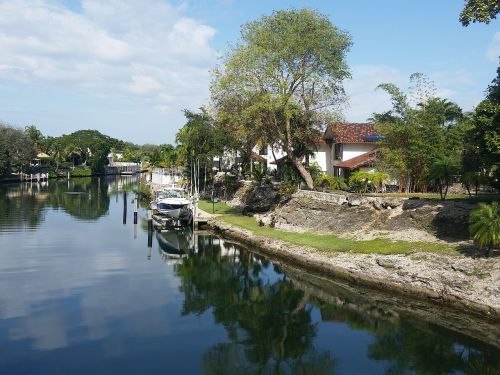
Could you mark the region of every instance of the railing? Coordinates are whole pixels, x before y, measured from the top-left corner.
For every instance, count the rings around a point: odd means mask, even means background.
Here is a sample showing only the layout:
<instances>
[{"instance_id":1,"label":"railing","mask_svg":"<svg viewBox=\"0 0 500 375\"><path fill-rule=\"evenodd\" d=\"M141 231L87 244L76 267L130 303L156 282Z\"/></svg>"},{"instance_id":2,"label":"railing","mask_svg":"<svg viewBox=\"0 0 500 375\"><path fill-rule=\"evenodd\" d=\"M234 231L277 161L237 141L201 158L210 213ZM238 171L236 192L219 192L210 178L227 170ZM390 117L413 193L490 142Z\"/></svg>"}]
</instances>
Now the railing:
<instances>
[{"instance_id":1,"label":"railing","mask_svg":"<svg viewBox=\"0 0 500 375\"><path fill-rule=\"evenodd\" d=\"M44 173L28 174L22 173L19 175L21 181L37 181L48 180L49 176L49 174L48 173Z\"/></svg>"}]
</instances>

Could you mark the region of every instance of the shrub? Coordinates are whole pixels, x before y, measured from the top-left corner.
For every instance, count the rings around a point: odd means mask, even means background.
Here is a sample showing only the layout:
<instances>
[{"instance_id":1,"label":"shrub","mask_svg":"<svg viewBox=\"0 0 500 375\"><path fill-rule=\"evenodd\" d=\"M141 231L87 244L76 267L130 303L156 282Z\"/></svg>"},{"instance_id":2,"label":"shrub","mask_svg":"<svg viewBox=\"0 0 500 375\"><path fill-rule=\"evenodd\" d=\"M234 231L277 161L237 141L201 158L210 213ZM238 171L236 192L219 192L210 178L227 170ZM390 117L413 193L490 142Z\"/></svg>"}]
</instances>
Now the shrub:
<instances>
[{"instance_id":1,"label":"shrub","mask_svg":"<svg viewBox=\"0 0 500 375\"><path fill-rule=\"evenodd\" d=\"M325 173L321 174L321 175L317 176L314 182L314 183L317 187L322 189L323 191L328 190L339 190L344 188L347 186L344 179L341 177L335 177Z\"/></svg>"},{"instance_id":2,"label":"shrub","mask_svg":"<svg viewBox=\"0 0 500 375\"><path fill-rule=\"evenodd\" d=\"M480 203L479 208L471 212L470 217L470 225L469 229L474 242L481 247L479 248L486 247L489 253L491 247L498 247L500 244L500 203L496 201L491 204Z\"/></svg>"},{"instance_id":3,"label":"shrub","mask_svg":"<svg viewBox=\"0 0 500 375\"><path fill-rule=\"evenodd\" d=\"M374 191L376 192L381 191L385 182L390 179L388 173L378 172L374 172L356 171L350 176L349 181L349 185L354 192L362 193L366 193Z\"/></svg>"},{"instance_id":4,"label":"shrub","mask_svg":"<svg viewBox=\"0 0 500 375\"><path fill-rule=\"evenodd\" d=\"M75 177L88 177L92 175L92 171L90 167L86 166L78 166L80 167L76 167L72 170L71 175Z\"/></svg>"},{"instance_id":5,"label":"shrub","mask_svg":"<svg viewBox=\"0 0 500 375\"><path fill-rule=\"evenodd\" d=\"M270 175L269 171L265 165L261 163L257 163L254 167L252 172L252 176L255 182L259 185L263 185L263 183L269 183L270 181Z\"/></svg>"},{"instance_id":6,"label":"shrub","mask_svg":"<svg viewBox=\"0 0 500 375\"><path fill-rule=\"evenodd\" d=\"M286 200L290 199L293 194L298 190L298 184L293 181L294 180L286 180L288 181L283 181L280 186L279 193L281 199L286 201Z\"/></svg>"},{"instance_id":7,"label":"shrub","mask_svg":"<svg viewBox=\"0 0 500 375\"><path fill-rule=\"evenodd\" d=\"M323 173L323 172L321 168L317 162L313 163L307 167L306 168L309 172L314 182L317 178L319 178Z\"/></svg>"},{"instance_id":8,"label":"shrub","mask_svg":"<svg viewBox=\"0 0 500 375\"><path fill-rule=\"evenodd\" d=\"M149 185L142 185L134 190L140 200L150 200L152 197L151 189L150 189Z\"/></svg>"},{"instance_id":9,"label":"shrub","mask_svg":"<svg viewBox=\"0 0 500 375\"><path fill-rule=\"evenodd\" d=\"M353 172L349 178L349 185L354 192L362 193L366 193L373 190L373 184L370 179L371 177L369 173L361 171Z\"/></svg>"},{"instance_id":10,"label":"shrub","mask_svg":"<svg viewBox=\"0 0 500 375\"><path fill-rule=\"evenodd\" d=\"M432 164L429 171L429 179L433 182L438 186L441 198L443 200L445 199L448 191L449 185L452 183L454 175L458 173L459 169L458 162L455 160L448 157L441 157Z\"/></svg>"}]
</instances>

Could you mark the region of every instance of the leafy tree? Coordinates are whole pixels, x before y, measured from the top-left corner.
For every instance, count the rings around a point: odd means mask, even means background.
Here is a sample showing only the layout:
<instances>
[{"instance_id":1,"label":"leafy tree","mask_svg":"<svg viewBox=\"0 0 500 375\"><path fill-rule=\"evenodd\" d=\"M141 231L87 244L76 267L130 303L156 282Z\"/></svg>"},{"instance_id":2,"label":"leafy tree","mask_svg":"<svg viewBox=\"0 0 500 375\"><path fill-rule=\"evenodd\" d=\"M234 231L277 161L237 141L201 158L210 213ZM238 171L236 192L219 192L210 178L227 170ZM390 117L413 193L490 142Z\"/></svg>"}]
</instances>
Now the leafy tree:
<instances>
[{"instance_id":1,"label":"leafy tree","mask_svg":"<svg viewBox=\"0 0 500 375\"><path fill-rule=\"evenodd\" d=\"M271 15L246 24L242 27L241 40L229 53L225 58L223 66L215 71L212 87L212 98L220 117L230 119L240 118L236 127L251 141L262 144L280 145L285 151L288 158L299 172L309 188L313 188L313 181L311 175L303 165L301 159L293 155L293 145L305 143L319 126L318 116L337 103L343 98L342 80L350 76L344 57L351 44L349 35L336 28L327 17L309 9L276 11Z\"/></svg>"},{"instance_id":2,"label":"leafy tree","mask_svg":"<svg viewBox=\"0 0 500 375\"><path fill-rule=\"evenodd\" d=\"M26 171L29 167L31 161L36 155L32 141L28 135L20 129L14 127L0 122L0 153L1 157L0 166L0 174L7 175L13 172L19 172Z\"/></svg>"},{"instance_id":3,"label":"leafy tree","mask_svg":"<svg viewBox=\"0 0 500 375\"><path fill-rule=\"evenodd\" d=\"M461 180L462 184L466 189L470 197L472 197L471 190L473 190L474 188L476 198L478 193L480 185L485 181L485 177L484 176L481 172L473 171L466 171L462 173Z\"/></svg>"},{"instance_id":4,"label":"leafy tree","mask_svg":"<svg viewBox=\"0 0 500 375\"><path fill-rule=\"evenodd\" d=\"M426 191L428 182L427 178L431 164L436 160L443 157L457 158L462 154L464 147L464 139L469 128L467 118L462 112L459 106L445 99L433 97L433 85L420 74L413 74L411 78L412 84L412 102L405 93L393 84L385 83L378 86L391 96L393 108L388 112L377 114L373 114L372 118L376 123L377 131L385 137L380 143L380 157L378 161L378 168L387 171L398 179L400 190L413 191Z\"/></svg>"},{"instance_id":5,"label":"leafy tree","mask_svg":"<svg viewBox=\"0 0 500 375\"><path fill-rule=\"evenodd\" d=\"M214 157L223 155L229 135L224 132L222 128L216 127L213 119L208 113L206 109L202 108L199 112L194 112L187 110L183 111L188 122L176 133L176 143L179 145L175 152L175 159L177 163L181 163L187 167L188 176L196 160L199 160L200 166L205 177L199 180L203 183L203 189L206 188L207 171L211 169Z\"/></svg>"},{"instance_id":6,"label":"leafy tree","mask_svg":"<svg viewBox=\"0 0 500 375\"><path fill-rule=\"evenodd\" d=\"M466 0L464 8L460 14L460 18L459 19L463 26L467 26L471 23L479 22L488 24L492 20L496 18L496 16L500 11L500 2L497 0Z\"/></svg>"},{"instance_id":7,"label":"leafy tree","mask_svg":"<svg viewBox=\"0 0 500 375\"><path fill-rule=\"evenodd\" d=\"M44 137L40 130L37 129L36 126L32 125L30 126L26 126L25 128L25 132L31 140L33 142L35 149L39 148L43 143L44 139Z\"/></svg>"},{"instance_id":8,"label":"leafy tree","mask_svg":"<svg viewBox=\"0 0 500 375\"><path fill-rule=\"evenodd\" d=\"M444 200L445 199L450 185L453 181L454 176L458 175L459 166L457 161L448 157L441 157L432 164L429 171L429 179L437 185L439 189L441 199Z\"/></svg>"},{"instance_id":9,"label":"leafy tree","mask_svg":"<svg viewBox=\"0 0 500 375\"><path fill-rule=\"evenodd\" d=\"M470 232L473 239L481 248L485 246L490 251L491 247L498 247L500 244L500 203L496 201L491 204L480 203L478 209L470 213Z\"/></svg>"}]
</instances>

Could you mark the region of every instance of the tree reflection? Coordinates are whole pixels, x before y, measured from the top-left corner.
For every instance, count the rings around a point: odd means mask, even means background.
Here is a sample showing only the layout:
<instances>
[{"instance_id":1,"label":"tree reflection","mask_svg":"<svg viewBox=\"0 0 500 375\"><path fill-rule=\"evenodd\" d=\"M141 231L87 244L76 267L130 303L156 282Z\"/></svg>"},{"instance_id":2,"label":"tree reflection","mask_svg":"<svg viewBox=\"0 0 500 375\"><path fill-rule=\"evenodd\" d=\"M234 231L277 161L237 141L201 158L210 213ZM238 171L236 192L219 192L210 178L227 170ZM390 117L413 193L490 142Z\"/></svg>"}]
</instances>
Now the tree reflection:
<instances>
[{"instance_id":1,"label":"tree reflection","mask_svg":"<svg viewBox=\"0 0 500 375\"><path fill-rule=\"evenodd\" d=\"M49 207L63 210L73 217L83 220L96 220L108 213L110 201L108 191L108 180L97 178L76 178L69 180L53 180L41 183L26 183L7 185L0 185L0 227L11 227L18 228L24 226L31 228L36 228L44 218L44 208Z\"/></svg>"},{"instance_id":2,"label":"tree reflection","mask_svg":"<svg viewBox=\"0 0 500 375\"><path fill-rule=\"evenodd\" d=\"M208 374L332 374L337 370L337 361L329 351L318 350L314 345L317 329L311 318L312 307L320 309L322 321L346 324L352 329L371 333L372 340L368 346L367 360L387 361L386 374L426 374L430 375L451 374L500 374L500 364L497 349L430 323L402 316L387 306L334 288L328 296L322 291L294 278L293 282L265 259L243 250L238 250L223 241L210 236L198 239L199 251L182 260L175 268L185 297L182 314L201 314L210 310L216 322L225 326L230 342L220 343L210 348L203 356L203 369Z\"/></svg>"},{"instance_id":3,"label":"tree reflection","mask_svg":"<svg viewBox=\"0 0 500 375\"><path fill-rule=\"evenodd\" d=\"M449 333L445 335L439 332L439 328L420 324L416 322L406 320L401 322L397 328L376 335L375 340L369 347L369 357L378 360L390 360L392 364L386 374L402 374L413 373L433 375L460 373L475 375L490 374L500 374L500 359L495 354L495 349L482 344L478 350L478 344L468 342L462 337L454 337Z\"/></svg>"},{"instance_id":4,"label":"tree reflection","mask_svg":"<svg viewBox=\"0 0 500 375\"><path fill-rule=\"evenodd\" d=\"M247 373L272 374L288 373L299 374L332 374L335 367L335 362L329 352L317 353L312 344L316 333L316 328L311 319L311 306L307 304L307 297L303 291L294 288L285 275L273 281L265 273L273 267L265 259L257 257L249 252L237 250L226 243L206 245L206 241L202 237L199 253L183 260L176 268L185 297L182 314L200 314L211 308L215 321L226 328L231 343L218 344L205 353L203 361L205 371L209 374L243 374Z\"/></svg>"}]
</instances>

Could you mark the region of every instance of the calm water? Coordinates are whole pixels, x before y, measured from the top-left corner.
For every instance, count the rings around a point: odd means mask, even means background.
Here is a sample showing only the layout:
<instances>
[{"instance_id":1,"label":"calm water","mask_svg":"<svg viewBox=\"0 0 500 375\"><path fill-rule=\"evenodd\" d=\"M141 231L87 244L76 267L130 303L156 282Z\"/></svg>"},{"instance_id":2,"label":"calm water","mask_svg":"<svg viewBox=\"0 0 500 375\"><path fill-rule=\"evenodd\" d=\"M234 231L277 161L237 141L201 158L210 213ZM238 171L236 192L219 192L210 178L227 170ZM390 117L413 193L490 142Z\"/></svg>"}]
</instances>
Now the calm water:
<instances>
[{"instance_id":1,"label":"calm water","mask_svg":"<svg viewBox=\"0 0 500 375\"><path fill-rule=\"evenodd\" d=\"M458 333L444 326L421 320L410 314L400 313L385 302L367 303L371 292L359 293L331 284L323 289L314 277L268 260L207 233L177 232L154 234L149 248L145 210L140 210L138 224L134 226L132 206L134 179L86 179L56 182L51 181L48 185L0 185L0 374L461 374L500 374L500 353L497 346Z\"/></svg>"}]
</instances>

